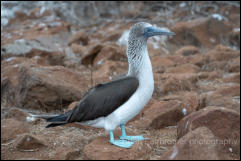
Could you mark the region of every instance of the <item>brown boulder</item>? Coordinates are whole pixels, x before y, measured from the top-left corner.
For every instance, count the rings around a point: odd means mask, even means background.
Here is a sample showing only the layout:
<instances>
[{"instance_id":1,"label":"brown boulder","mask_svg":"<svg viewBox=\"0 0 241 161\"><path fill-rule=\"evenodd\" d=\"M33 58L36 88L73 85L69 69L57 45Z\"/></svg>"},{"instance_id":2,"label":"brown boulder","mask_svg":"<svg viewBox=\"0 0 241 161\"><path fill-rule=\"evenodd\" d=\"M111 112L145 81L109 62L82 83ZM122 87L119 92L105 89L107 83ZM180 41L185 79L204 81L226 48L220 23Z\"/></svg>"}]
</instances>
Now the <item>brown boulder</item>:
<instances>
[{"instance_id":1,"label":"brown boulder","mask_svg":"<svg viewBox=\"0 0 241 161\"><path fill-rule=\"evenodd\" d=\"M79 56L83 55L84 51L85 53L86 47L84 47L78 44L73 43L72 45L71 43L71 48L74 54L75 53L77 55L81 55Z\"/></svg>"},{"instance_id":2,"label":"brown boulder","mask_svg":"<svg viewBox=\"0 0 241 161\"><path fill-rule=\"evenodd\" d=\"M148 158L148 156L147 156L150 152L150 150L147 145L149 140L137 142L129 149L121 148L113 145L108 142L108 139L110 138L104 137L98 137L98 138L94 140L89 144L85 146L83 151L85 159L98 160L96 159L103 160L128 160L139 159Z\"/></svg>"},{"instance_id":3,"label":"brown boulder","mask_svg":"<svg viewBox=\"0 0 241 161\"><path fill-rule=\"evenodd\" d=\"M121 75L123 75L127 73L128 69L128 63L126 62L117 61L109 60L105 60L107 61L96 70L92 73L94 84L106 82L108 82L113 79Z\"/></svg>"},{"instance_id":4,"label":"brown boulder","mask_svg":"<svg viewBox=\"0 0 241 161\"><path fill-rule=\"evenodd\" d=\"M199 80L211 80L209 81L217 79L222 77L222 72L217 70L218 71L206 72L199 72L198 75Z\"/></svg>"},{"instance_id":5,"label":"brown boulder","mask_svg":"<svg viewBox=\"0 0 241 161\"><path fill-rule=\"evenodd\" d=\"M189 91L193 90L197 88L196 81L197 83L197 75L193 73L186 73L180 74L176 73L178 74L168 74L161 76L164 77L164 83L160 86L162 86L162 91L165 95L166 94L179 91Z\"/></svg>"},{"instance_id":6,"label":"brown boulder","mask_svg":"<svg viewBox=\"0 0 241 161\"><path fill-rule=\"evenodd\" d=\"M233 83L240 83L240 72L236 73L234 73L224 74L222 81L223 79L223 82L228 83L232 82Z\"/></svg>"},{"instance_id":7,"label":"brown boulder","mask_svg":"<svg viewBox=\"0 0 241 161\"><path fill-rule=\"evenodd\" d=\"M83 54L82 56L81 54L81 60L82 64L86 66L91 65L95 62L94 61L95 57L96 57L103 47L103 44L95 43L97 44L89 45L88 46L84 53Z\"/></svg>"},{"instance_id":8,"label":"brown boulder","mask_svg":"<svg viewBox=\"0 0 241 161\"><path fill-rule=\"evenodd\" d=\"M179 65L176 67L172 67L167 70L167 73L196 73L200 71L200 68L197 66L193 64L182 64L184 65Z\"/></svg>"},{"instance_id":9,"label":"brown boulder","mask_svg":"<svg viewBox=\"0 0 241 161\"><path fill-rule=\"evenodd\" d=\"M85 93L88 89L88 81L89 83L88 75L84 72L74 71L61 66L52 66L46 67L38 66L28 67L22 66L19 70L19 84L16 96L16 101L18 106L20 107L32 109L38 109L42 111L60 110L67 107L72 101L80 100Z\"/></svg>"},{"instance_id":10,"label":"brown boulder","mask_svg":"<svg viewBox=\"0 0 241 161\"><path fill-rule=\"evenodd\" d=\"M230 38L229 38L232 45L233 46L241 48L240 47L240 27L238 28L233 28L232 33L230 36ZM240 16L239 14L239 18L240 20Z\"/></svg>"},{"instance_id":11,"label":"brown boulder","mask_svg":"<svg viewBox=\"0 0 241 161\"><path fill-rule=\"evenodd\" d=\"M193 64L201 68L202 67L209 62L209 60L207 56L202 54L195 54L197 55L192 55L188 57L187 62L188 63Z\"/></svg>"},{"instance_id":12,"label":"brown boulder","mask_svg":"<svg viewBox=\"0 0 241 161\"><path fill-rule=\"evenodd\" d=\"M209 57L209 61L211 62L216 61L226 61L231 60L231 59L240 57L240 51L236 51L229 47L222 45L218 45L212 50L211 50L205 54Z\"/></svg>"},{"instance_id":13,"label":"brown boulder","mask_svg":"<svg viewBox=\"0 0 241 161\"><path fill-rule=\"evenodd\" d=\"M18 71L19 67L23 64L30 66L34 64L36 64L36 62L32 59L21 57L10 57L6 59L5 58L2 62L1 60L1 78L5 78L4 77L8 78L12 86L17 86L18 82Z\"/></svg>"},{"instance_id":14,"label":"brown boulder","mask_svg":"<svg viewBox=\"0 0 241 161\"><path fill-rule=\"evenodd\" d=\"M158 73L154 73L154 78L155 86L154 90L153 97L158 99L166 95L170 95L174 94L178 92L187 91L192 91L197 89L198 75L195 73L164 73L162 74Z\"/></svg>"},{"instance_id":15,"label":"brown boulder","mask_svg":"<svg viewBox=\"0 0 241 161\"><path fill-rule=\"evenodd\" d=\"M85 45L83 46L88 45L88 43L89 39L88 36L85 32L79 31L75 33L69 38L69 43L68 43L69 45L74 44Z\"/></svg>"},{"instance_id":16,"label":"brown boulder","mask_svg":"<svg viewBox=\"0 0 241 161\"><path fill-rule=\"evenodd\" d=\"M13 118L19 121L24 121L22 122L26 121L27 116L28 118L28 113L18 108L11 108L6 114L4 117L5 118Z\"/></svg>"},{"instance_id":17,"label":"brown boulder","mask_svg":"<svg viewBox=\"0 0 241 161\"><path fill-rule=\"evenodd\" d=\"M15 17L17 18L11 20L8 24L14 24L7 27L3 28L2 32L6 35L12 35L3 39L2 38L1 44L4 45L12 43L16 40L20 39L23 40L33 40L33 41L37 40L39 41L43 37L46 41L40 43L44 44L47 42L48 45L47 46L51 44L52 47L56 45L56 41L57 42L64 40L66 43L68 40L64 38L66 38L68 34L70 28L69 24L61 20L56 20L48 22L39 21L35 21L35 23L34 24L32 20L30 21L18 21L22 19L18 17ZM55 36L59 38L53 42L52 39ZM28 44L28 48L31 47L31 44ZM59 36L61 35L66 35L63 37ZM21 47L17 49L21 50ZM52 43L48 44L50 41ZM42 46L43 47L46 45Z\"/></svg>"},{"instance_id":18,"label":"brown boulder","mask_svg":"<svg viewBox=\"0 0 241 161\"><path fill-rule=\"evenodd\" d=\"M55 149L54 156L52 159L57 160L70 160L77 159L79 157L80 153L81 152L77 149L72 148L68 147L69 148L63 147L58 147Z\"/></svg>"},{"instance_id":19,"label":"brown boulder","mask_svg":"<svg viewBox=\"0 0 241 161\"><path fill-rule=\"evenodd\" d=\"M208 63L206 63L206 64L202 66L202 71L205 72L211 72L219 70L224 71L228 70L227 69L228 61L212 61Z\"/></svg>"},{"instance_id":20,"label":"brown boulder","mask_svg":"<svg viewBox=\"0 0 241 161\"><path fill-rule=\"evenodd\" d=\"M95 58L94 57L93 65L99 65L103 64L106 60L121 61L126 60L126 56L121 52L120 47L115 44L111 44L104 46Z\"/></svg>"},{"instance_id":21,"label":"brown boulder","mask_svg":"<svg viewBox=\"0 0 241 161\"><path fill-rule=\"evenodd\" d=\"M151 61L152 65L154 71L161 73L163 73L166 69L170 67L175 65L176 63L174 62L170 59L166 57L162 56L153 56L155 57L151 57ZM161 72L162 70L163 72Z\"/></svg>"},{"instance_id":22,"label":"brown boulder","mask_svg":"<svg viewBox=\"0 0 241 161\"><path fill-rule=\"evenodd\" d=\"M164 56L174 62L176 65L182 65L188 63L188 62L190 58L189 57L185 57L180 55L166 55L168 56Z\"/></svg>"},{"instance_id":23,"label":"brown boulder","mask_svg":"<svg viewBox=\"0 0 241 161\"><path fill-rule=\"evenodd\" d=\"M195 92L185 92L187 93L183 93L182 98L182 100L183 112L187 113L185 114L187 115L198 110L200 105L199 102L199 97L197 93Z\"/></svg>"},{"instance_id":24,"label":"brown boulder","mask_svg":"<svg viewBox=\"0 0 241 161\"><path fill-rule=\"evenodd\" d=\"M132 125L138 128L145 129L160 129L168 126L172 126L177 125L177 122L182 119L185 115L184 115L182 106L181 102L174 100L170 100L172 101L161 101L153 104L151 107L144 111L142 116L141 119L133 122Z\"/></svg>"},{"instance_id":25,"label":"brown boulder","mask_svg":"<svg viewBox=\"0 0 241 161\"><path fill-rule=\"evenodd\" d=\"M175 54L185 56L189 56L194 55L199 53L199 48L198 48L194 46L185 46L181 48L176 51Z\"/></svg>"},{"instance_id":26,"label":"brown boulder","mask_svg":"<svg viewBox=\"0 0 241 161\"><path fill-rule=\"evenodd\" d=\"M231 97L236 96L240 96L240 85L231 85L233 86L222 87L216 90L215 93L216 94L226 96L233 96Z\"/></svg>"},{"instance_id":27,"label":"brown boulder","mask_svg":"<svg viewBox=\"0 0 241 161\"><path fill-rule=\"evenodd\" d=\"M236 58L232 60L228 63L228 67L227 71L230 72L240 72L240 57L239 57L237 58Z\"/></svg>"},{"instance_id":28,"label":"brown boulder","mask_svg":"<svg viewBox=\"0 0 241 161\"><path fill-rule=\"evenodd\" d=\"M152 98L150 100L141 112L128 122L128 123L141 119L143 116L144 118L144 112L149 109L152 105L158 102L158 101Z\"/></svg>"},{"instance_id":29,"label":"brown boulder","mask_svg":"<svg viewBox=\"0 0 241 161\"><path fill-rule=\"evenodd\" d=\"M203 108L207 106L218 106L223 107L234 110L238 112L240 112L240 102L238 101L236 101L236 97L240 97L240 86L238 85L234 85L234 86L219 88L218 90L214 91L207 92L200 95L200 108Z\"/></svg>"},{"instance_id":30,"label":"brown boulder","mask_svg":"<svg viewBox=\"0 0 241 161\"><path fill-rule=\"evenodd\" d=\"M109 34L108 32L108 35L100 41L104 42L103 43L110 41L116 42L121 36L122 32L123 31L114 31L114 33Z\"/></svg>"},{"instance_id":31,"label":"brown boulder","mask_svg":"<svg viewBox=\"0 0 241 161\"><path fill-rule=\"evenodd\" d=\"M166 101L176 100L181 102L182 104L182 113L183 111L184 115L187 115L193 112L198 110L200 105L199 96L196 92L192 91L188 92L183 91L185 92L181 92L174 94L167 95L165 96L160 98L159 100Z\"/></svg>"},{"instance_id":32,"label":"brown boulder","mask_svg":"<svg viewBox=\"0 0 241 161\"><path fill-rule=\"evenodd\" d=\"M12 105L16 105L17 90L19 87L19 83L22 83L19 79L21 75L20 73L20 69L24 68L28 69L32 69L36 67L39 67L38 64L45 65L55 65L61 62L58 58L61 58L56 55L52 55L49 53L39 52L40 56L36 56L39 54L32 52L31 51L32 56L30 56L30 53L29 53L27 57L10 57L6 59L4 59L1 63L1 70L2 68L1 77L1 97L5 99L7 103ZM33 58L28 58L28 56L31 57Z\"/></svg>"},{"instance_id":33,"label":"brown boulder","mask_svg":"<svg viewBox=\"0 0 241 161\"><path fill-rule=\"evenodd\" d=\"M188 133L179 139L177 143L161 157L158 159L165 160L217 160L221 159L218 152L218 147L215 143L216 138L213 134L208 128L204 127L200 127Z\"/></svg>"},{"instance_id":34,"label":"brown boulder","mask_svg":"<svg viewBox=\"0 0 241 161\"><path fill-rule=\"evenodd\" d=\"M183 46L184 45L191 45L199 47L203 46L206 47L210 48L214 45L221 43L223 36L228 34L231 30L231 26L227 24L223 21L219 21L216 19L210 16L211 17L199 18L189 21L176 23L174 27L170 28L170 30L174 32L176 34L170 41L175 44ZM222 36L219 34L223 32ZM218 28L215 26L219 26Z\"/></svg>"},{"instance_id":35,"label":"brown boulder","mask_svg":"<svg viewBox=\"0 0 241 161\"><path fill-rule=\"evenodd\" d=\"M66 112L72 110L74 107L75 109L76 104L77 106L78 101L75 101L70 104L69 105L67 109L66 108Z\"/></svg>"},{"instance_id":36,"label":"brown boulder","mask_svg":"<svg viewBox=\"0 0 241 161\"><path fill-rule=\"evenodd\" d=\"M39 137L30 135L28 134L24 134L26 135L21 136L16 143L16 145L15 145L17 149L22 150L39 150L41 148L46 147L46 144L44 140L43 139L39 139Z\"/></svg>"},{"instance_id":37,"label":"brown boulder","mask_svg":"<svg viewBox=\"0 0 241 161\"><path fill-rule=\"evenodd\" d=\"M20 134L29 132L29 129L25 123L11 118L9 119L2 119L1 122L1 141L2 143L6 142L15 138Z\"/></svg>"},{"instance_id":38,"label":"brown boulder","mask_svg":"<svg viewBox=\"0 0 241 161\"><path fill-rule=\"evenodd\" d=\"M228 152L231 147L233 154L240 155L240 114L232 110L224 109L226 108L214 107L207 107L207 108L200 110L189 115L181 120L178 124L178 138L180 138L187 134L187 133L196 129L200 127L204 126L210 129L214 135L218 139L221 144L223 151L224 151Z\"/></svg>"}]
</instances>

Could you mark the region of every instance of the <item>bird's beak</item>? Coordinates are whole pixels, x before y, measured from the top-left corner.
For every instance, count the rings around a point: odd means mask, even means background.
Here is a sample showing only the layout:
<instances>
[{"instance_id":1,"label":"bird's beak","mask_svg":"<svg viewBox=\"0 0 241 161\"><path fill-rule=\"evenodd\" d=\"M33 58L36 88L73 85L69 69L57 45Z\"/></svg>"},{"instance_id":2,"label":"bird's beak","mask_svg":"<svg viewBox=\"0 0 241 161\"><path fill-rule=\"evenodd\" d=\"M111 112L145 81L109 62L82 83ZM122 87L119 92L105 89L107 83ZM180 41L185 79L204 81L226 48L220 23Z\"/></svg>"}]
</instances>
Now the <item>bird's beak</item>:
<instances>
[{"instance_id":1,"label":"bird's beak","mask_svg":"<svg viewBox=\"0 0 241 161\"><path fill-rule=\"evenodd\" d=\"M153 36L160 35L171 36L175 35L175 33L168 30L169 29L160 28L152 26L148 27L147 26L144 30L144 37L148 38Z\"/></svg>"}]
</instances>

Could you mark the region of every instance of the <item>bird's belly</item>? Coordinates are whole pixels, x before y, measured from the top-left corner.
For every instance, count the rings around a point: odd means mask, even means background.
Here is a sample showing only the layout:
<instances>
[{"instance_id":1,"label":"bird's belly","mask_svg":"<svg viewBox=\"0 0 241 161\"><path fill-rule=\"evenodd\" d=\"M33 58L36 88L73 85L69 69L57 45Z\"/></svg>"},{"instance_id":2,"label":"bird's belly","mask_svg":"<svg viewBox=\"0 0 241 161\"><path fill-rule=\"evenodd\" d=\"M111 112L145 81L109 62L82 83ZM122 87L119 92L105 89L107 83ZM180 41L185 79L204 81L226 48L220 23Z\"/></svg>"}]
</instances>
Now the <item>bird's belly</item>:
<instances>
[{"instance_id":1,"label":"bird's belly","mask_svg":"<svg viewBox=\"0 0 241 161\"><path fill-rule=\"evenodd\" d=\"M153 91L152 87L148 88L141 88L137 89L137 91L133 94L127 102L121 106L115 111L112 113L115 115L115 119L118 119L121 124L127 123L130 120L138 114L146 105L149 101L152 95Z\"/></svg>"},{"instance_id":2,"label":"bird's belly","mask_svg":"<svg viewBox=\"0 0 241 161\"><path fill-rule=\"evenodd\" d=\"M83 122L82 123L82 124L94 127L100 128L104 128L108 131L113 130L118 126L121 124L125 124L126 123L134 117L143 109L150 99L152 95L153 91L153 87L152 86L148 86L148 88L138 88L134 94L128 99L128 101L119 107L113 112L107 116L105 117L98 118L94 120Z\"/></svg>"},{"instance_id":3,"label":"bird's belly","mask_svg":"<svg viewBox=\"0 0 241 161\"><path fill-rule=\"evenodd\" d=\"M105 117L101 117L97 118L93 120L86 121L82 122L80 122L81 125L90 126L98 128L104 128L105 124Z\"/></svg>"}]
</instances>

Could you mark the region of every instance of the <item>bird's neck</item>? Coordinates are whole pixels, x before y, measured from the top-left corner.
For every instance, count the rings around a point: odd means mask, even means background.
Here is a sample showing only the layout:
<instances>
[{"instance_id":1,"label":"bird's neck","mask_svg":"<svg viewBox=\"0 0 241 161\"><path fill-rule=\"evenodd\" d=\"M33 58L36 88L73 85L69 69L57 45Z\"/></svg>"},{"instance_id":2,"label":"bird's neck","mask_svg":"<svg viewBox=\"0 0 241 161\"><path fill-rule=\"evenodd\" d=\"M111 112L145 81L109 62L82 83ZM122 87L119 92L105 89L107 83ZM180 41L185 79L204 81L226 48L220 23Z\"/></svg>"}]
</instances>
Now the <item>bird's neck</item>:
<instances>
[{"instance_id":1,"label":"bird's neck","mask_svg":"<svg viewBox=\"0 0 241 161\"><path fill-rule=\"evenodd\" d=\"M135 44L131 43L135 41L129 42L128 41L127 51L127 55L128 59L129 67L128 75L131 76L137 77L139 80L139 81L148 79L152 81L153 81L153 77L152 68L151 62L148 53L147 46L147 42L145 41L139 41L137 40L136 39Z\"/></svg>"}]
</instances>

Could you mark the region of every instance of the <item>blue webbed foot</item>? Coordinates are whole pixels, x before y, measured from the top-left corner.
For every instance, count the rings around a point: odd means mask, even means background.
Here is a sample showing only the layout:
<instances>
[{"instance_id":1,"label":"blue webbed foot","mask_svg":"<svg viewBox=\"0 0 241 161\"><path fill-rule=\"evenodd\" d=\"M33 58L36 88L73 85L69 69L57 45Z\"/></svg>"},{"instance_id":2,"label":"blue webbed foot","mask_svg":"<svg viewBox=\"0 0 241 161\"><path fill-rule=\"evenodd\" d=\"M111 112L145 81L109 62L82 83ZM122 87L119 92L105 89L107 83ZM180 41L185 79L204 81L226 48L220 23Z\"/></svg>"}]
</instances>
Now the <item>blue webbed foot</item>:
<instances>
[{"instance_id":1,"label":"blue webbed foot","mask_svg":"<svg viewBox=\"0 0 241 161\"><path fill-rule=\"evenodd\" d=\"M131 148L134 143L135 142L131 142L126 140L110 140L109 142L114 145L122 148Z\"/></svg>"},{"instance_id":2,"label":"blue webbed foot","mask_svg":"<svg viewBox=\"0 0 241 161\"><path fill-rule=\"evenodd\" d=\"M141 136L127 136L125 131L125 127L124 124L122 124L120 125L122 133L122 134L120 138L121 140L125 140L132 141L132 142L146 140L143 136L139 135Z\"/></svg>"},{"instance_id":3,"label":"blue webbed foot","mask_svg":"<svg viewBox=\"0 0 241 161\"><path fill-rule=\"evenodd\" d=\"M139 135L141 136L131 136L123 135L119 138L122 140L135 141L139 141L146 140L143 136Z\"/></svg>"},{"instance_id":4,"label":"blue webbed foot","mask_svg":"<svg viewBox=\"0 0 241 161\"><path fill-rule=\"evenodd\" d=\"M113 131L110 131L110 138L109 142L114 145L122 148L131 148L131 146L135 143L130 141L124 140L115 140L114 137Z\"/></svg>"}]
</instances>

